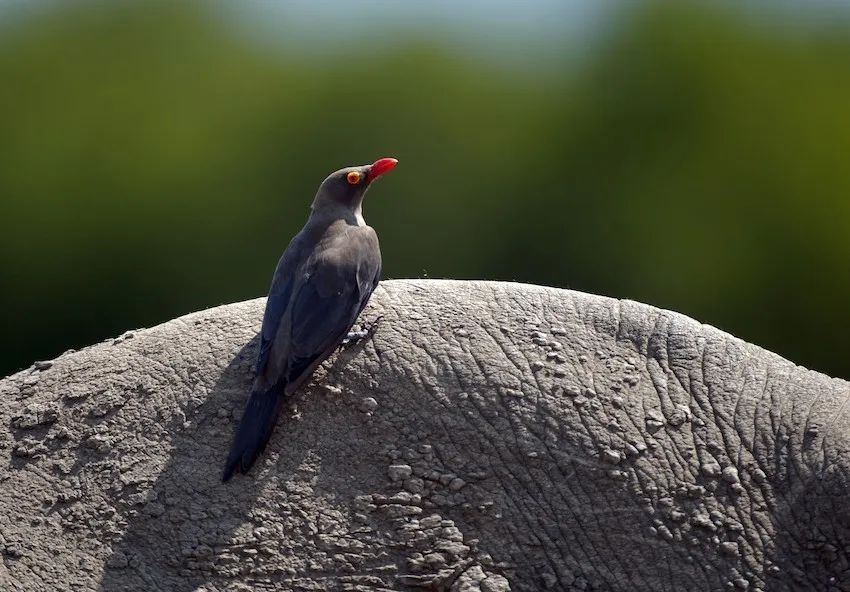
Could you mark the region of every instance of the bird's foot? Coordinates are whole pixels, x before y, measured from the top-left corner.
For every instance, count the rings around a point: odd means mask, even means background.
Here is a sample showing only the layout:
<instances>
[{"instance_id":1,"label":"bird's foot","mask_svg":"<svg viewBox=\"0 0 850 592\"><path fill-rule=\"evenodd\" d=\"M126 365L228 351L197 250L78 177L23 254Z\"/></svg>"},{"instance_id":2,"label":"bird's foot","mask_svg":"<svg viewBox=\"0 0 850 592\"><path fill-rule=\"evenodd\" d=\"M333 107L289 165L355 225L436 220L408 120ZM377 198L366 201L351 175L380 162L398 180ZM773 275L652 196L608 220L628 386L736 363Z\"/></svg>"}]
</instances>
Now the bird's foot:
<instances>
[{"instance_id":1,"label":"bird's foot","mask_svg":"<svg viewBox=\"0 0 850 592\"><path fill-rule=\"evenodd\" d=\"M355 343L367 337L369 333L367 330L359 330L357 331L350 331L342 341L340 345L344 346Z\"/></svg>"},{"instance_id":2,"label":"bird's foot","mask_svg":"<svg viewBox=\"0 0 850 592\"><path fill-rule=\"evenodd\" d=\"M383 318L382 314L374 320L368 328L355 331L350 331L340 343L340 348L343 348L359 342L371 336L376 332L378 325Z\"/></svg>"}]
</instances>

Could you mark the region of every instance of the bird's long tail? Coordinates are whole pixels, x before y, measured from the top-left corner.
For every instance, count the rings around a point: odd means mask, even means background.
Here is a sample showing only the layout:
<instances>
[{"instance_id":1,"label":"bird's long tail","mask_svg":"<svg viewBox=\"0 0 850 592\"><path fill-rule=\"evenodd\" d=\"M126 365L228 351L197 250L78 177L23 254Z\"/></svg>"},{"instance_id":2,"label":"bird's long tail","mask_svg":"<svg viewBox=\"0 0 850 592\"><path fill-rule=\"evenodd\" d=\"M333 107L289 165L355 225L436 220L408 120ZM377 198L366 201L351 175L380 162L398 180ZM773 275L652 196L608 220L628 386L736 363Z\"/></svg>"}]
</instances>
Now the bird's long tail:
<instances>
[{"instance_id":1,"label":"bird's long tail","mask_svg":"<svg viewBox=\"0 0 850 592\"><path fill-rule=\"evenodd\" d=\"M222 482L227 482L235 472L245 473L250 469L257 457L264 449L269 440L285 400L283 386L277 385L265 391L253 391L245 408L228 457L222 477Z\"/></svg>"}]
</instances>

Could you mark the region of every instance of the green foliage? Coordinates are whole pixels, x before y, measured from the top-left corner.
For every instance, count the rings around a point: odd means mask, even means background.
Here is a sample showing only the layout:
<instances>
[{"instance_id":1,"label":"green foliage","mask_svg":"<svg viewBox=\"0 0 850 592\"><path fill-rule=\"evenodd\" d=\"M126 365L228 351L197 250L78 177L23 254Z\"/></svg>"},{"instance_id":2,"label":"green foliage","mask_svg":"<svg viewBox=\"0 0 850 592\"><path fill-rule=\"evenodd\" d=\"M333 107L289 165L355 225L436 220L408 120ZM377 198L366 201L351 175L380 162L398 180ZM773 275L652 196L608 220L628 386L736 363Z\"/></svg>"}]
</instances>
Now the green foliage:
<instances>
[{"instance_id":1,"label":"green foliage","mask_svg":"<svg viewBox=\"0 0 850 592\"><path fill-rule=\"evenodd\" d=\"M850 377L843 341L850 328L850 169L843 162L850 150L850 42L837 34L810 35L787 25L767 25L703 7L648 4L624 17L577 71L564 63L524 71L517 59L505 64L475 60L427 37L360 41L314 56L308 46L265 48L248 40L196 4L116 4L96 9L70 7L0 29L0 262L5 280L0 295L0 323L7 329L0 353L0 373L136 326L149 325L194 309L264 294L278 254L302 224L317 183L334 168L394 155L401 164L370 193L366 216L382 238L386 276L515 279L631 298L682 311L821 370Z\"/></svg>"}]
</instances>

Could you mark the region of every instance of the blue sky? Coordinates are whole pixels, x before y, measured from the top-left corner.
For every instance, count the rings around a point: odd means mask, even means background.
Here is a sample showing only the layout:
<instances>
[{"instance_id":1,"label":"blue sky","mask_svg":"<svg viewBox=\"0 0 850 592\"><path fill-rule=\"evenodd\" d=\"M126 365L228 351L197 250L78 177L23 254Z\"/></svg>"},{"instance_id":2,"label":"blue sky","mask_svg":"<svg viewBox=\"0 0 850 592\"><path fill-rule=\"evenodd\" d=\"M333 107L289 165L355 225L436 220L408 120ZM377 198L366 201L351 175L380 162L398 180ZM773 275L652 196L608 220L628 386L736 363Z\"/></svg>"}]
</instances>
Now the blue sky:
<instances>
[{"instance_id":1,"label":"blue sky","mask_svg":"<svg viewBox=\"0 0 850 592\"><path fill-rule=\"evenodd\" d=\"M509 52L514 49L530 52L551 50L553 46L582 46L624 5L621 0L590 1L586 0L469 0L461 3L456 0L365 0L356 2L352 0L290 0L286 1L258 0L239 4L220 0L219 5L228 18L234 18L244 26L249 33L257 37L285 35L301 44L312 39L319 45L347 41L365 36L401 36L415 32L427 32L429 38L462 45L471 50L500 48Z\"/></svg>"},{"instance_id":2,"label":"blue sky","mask_svg":"<svg viewBox=\"0 0 850 592\"><path fill-rule=\"evenodd\" d=\"M288 0L284 2L273 0L257 0L243 3L220 2L222 6L231 11L235 9L251 20L272 26L279 25L288 21L341 34L352 33L358 29L393 26L431 28L438 31L444 29L476 35L484 35L496 31L523 37L557 35L570 31L580 34L592 27L623 3L617 0L590 1L586 0L469 0L462 2L455 0L357 0Z\"/></svg>"},{"instance_id":3,"label":"blue sky","mask_svg":"<svg viewBox=\"0 0 850 592\"><path fill-rule=\"evenodd\" d=\"M222 0L208 1L198 0L200 4L216 9L223 19L257 41L274 44L307 46L320 53L323 48L363 38L413 35L426 33L429 38L469 51L497 57L513 53L544 54L585 49L610 25L630 8L642 4L641 0ZM829 25L837 15L847 18L850 13L850 0L704 0L739 10L761 24L775 22ZM16 15L36 15L62 5L108 4L125 0L0 0L0 23L7 22Z\"/></svg>"},{"instance_id":4,"label":"blue sky","mask_svg":"<svg viewBox=\"0 0 850 592\"><path fill-rule=\"evenodd\" d=\"M499 59L512 56L533 56L566 58L581 57L605 29L615 24L617 19L641 4L640 0L279 0L257 0L242 2L219 0L218 5L225 20L238 26L255 40L285 45L291 43L318 53L324 48L332 51L339 43L365 38L375 39L422 35L464 52ZM850 11L850 0L704 0L736 10L756 27L796 26L834 27L836 22L846 24Z\"/></svg>"}]
</instances>

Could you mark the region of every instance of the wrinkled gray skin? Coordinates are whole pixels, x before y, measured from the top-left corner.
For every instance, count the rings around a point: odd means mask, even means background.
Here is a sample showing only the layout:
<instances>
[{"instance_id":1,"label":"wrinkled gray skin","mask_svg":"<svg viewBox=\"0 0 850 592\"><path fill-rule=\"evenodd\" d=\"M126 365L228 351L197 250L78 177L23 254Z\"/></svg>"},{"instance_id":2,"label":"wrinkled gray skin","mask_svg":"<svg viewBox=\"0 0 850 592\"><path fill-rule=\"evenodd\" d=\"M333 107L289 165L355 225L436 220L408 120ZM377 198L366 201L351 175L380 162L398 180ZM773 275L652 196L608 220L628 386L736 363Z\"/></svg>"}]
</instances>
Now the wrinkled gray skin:
<instances>
[{"instance_id":1,"label":"wrinkled gray skin","mask_svg":"<svg viewBox=\"0 0 850 592\"><path fill-rule=\"evenodd\" d=\"M262 299L203 311L56 359L51 368L26 370L0 382L2 476L0 480L0 590L515 590L848 590L850 423L848 383L797 367L775 355L678 314L640 304L554 289L499 283L431 281L382 282L361 320L385 316L374 337L330 359L284 413L267 451L248 476L219 484L219 469L250 384Z\"/></svg>"}]
</instances>

